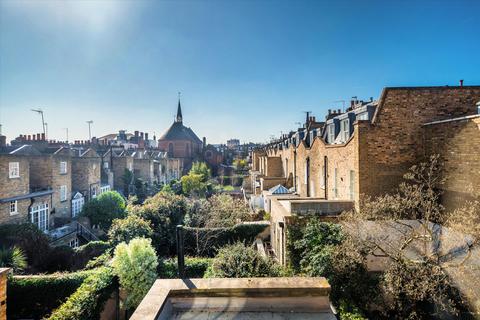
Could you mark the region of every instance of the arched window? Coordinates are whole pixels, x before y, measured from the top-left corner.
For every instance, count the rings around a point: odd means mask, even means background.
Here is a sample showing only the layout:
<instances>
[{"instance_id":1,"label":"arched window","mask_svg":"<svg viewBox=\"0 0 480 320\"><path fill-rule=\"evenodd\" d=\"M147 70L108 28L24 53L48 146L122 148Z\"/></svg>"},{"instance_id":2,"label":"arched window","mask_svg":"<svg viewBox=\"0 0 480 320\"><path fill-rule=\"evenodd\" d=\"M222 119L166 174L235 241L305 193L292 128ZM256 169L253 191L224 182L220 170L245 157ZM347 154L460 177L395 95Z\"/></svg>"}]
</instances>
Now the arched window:
<instances>
[{"instance_id":1,"label":"arched window","mask_svg":"<svg viewBox=\"0 0 480 320\"><path fill-rule=\"evenodd\" d=\"M174 153L174 148L173 143L169 143L168 150L168 155L171 157L173 157Z\"/></svg>"}]
</instances>

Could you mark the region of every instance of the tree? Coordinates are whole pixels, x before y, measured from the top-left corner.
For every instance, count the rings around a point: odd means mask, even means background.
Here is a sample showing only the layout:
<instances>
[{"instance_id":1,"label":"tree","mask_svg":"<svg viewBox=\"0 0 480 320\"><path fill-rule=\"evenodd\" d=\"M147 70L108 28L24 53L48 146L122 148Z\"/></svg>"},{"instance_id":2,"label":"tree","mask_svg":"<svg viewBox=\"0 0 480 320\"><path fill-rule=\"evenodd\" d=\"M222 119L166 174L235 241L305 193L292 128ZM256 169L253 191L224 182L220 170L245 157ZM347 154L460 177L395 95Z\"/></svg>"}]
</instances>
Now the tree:
<instances>
[{"instance_id":1,"label":"tree","mask_svg":"<svg viewBox=\"0 0 480 320\"><path fill-rule=\"evenodd\" d=\"M123 187L123 192L126 197L130 194L130 187L133 183L134 181L134 177L133 172L126 168L125 167L124 173L122 177Z\"/></svg>"},{"instance_id":2,"label":"tree","mask_svg":"<svg viewBox=\"0 0 480 320\"><path fill-rule=\"evenodd\" d=\"M211 197L206 204L206 208L203 211L208 213L203 216L203 221L201 226L208 227L230 227L242 221L246 221L250 220L250 211L242 199L236 199L229 195L225 194L219 194Z\"/></svg>"},{"instance_id":3,"label":"tree","mask_svg":"<svg viewBox=\"0 0 480 320\"><path fill-rule=\"evenodd\" d=\"M127 294L127 298L125 302L126 310L135 308L139 304L150 288L156 279L157 275L156 270L158 263L157 257L154 249L151 244L151 239L137 238L132 240L127 244L123 242L118 245L115 249L112 264L115 274L118 276L120 284L125 290Z\"/></svg>"},{"instance_id":4,"label":"tree","mask_svg":"<svg viewBox=\"0 0 480 320\"><path fill-rule=\"evenodd\" d=\"M470 203L464 208L460 208L450 215L440 203L441 192L439 190L444 181L440 170L442 165L438 156L431 156L427 161L411 167L396 193L377 197L373 199L367 197L361 202L359 212L351 212L343 215L343 224L351 235L373 256L381 255L389 259L389 264L380 283L381 290L386 293L385 312L389 318L427 318L438 312L447 312L455 315L460 310L464 308L463 301L456 291L445 269L461 268L469 257L471 252L478 244L480 213L480 206ZM444 236L452 235L453 231L466 232L456 240L456 246L450 250L445 250ZM452 228L446 231L445 227Z\"/></svg>"},{"instance_id":5,"label":"tree","mask_svg":"<svg viewBox=\"0 0 480 320\"><path fill-rule=\"evenodd\" d=\"M203 181L203 176L200 174L189 173L189 174L182 177L181 179L182 189L184 194L194 196L204 197L206 194L208 189L207 184L207 183Z\"/></svg>"},{"instance_id":6,"label":"tree","mask_svg":"<svg viewBox=\"0 0 480 320\"><path fill-rule=\"evenodd\" d=\"M163 255L170 255L176 253L176 244L175 239L176 226L183 223L185 215L187 214L188 208L187 199L183 196L170 193L161 192L149 198L141 205L130 205L128 208L129 214L135 215L149 222L153 230L152 240L158 254Z\"/></svg>"},{"instance_id":7,"label":"tree","mask_svg":"<svg viewBox=\"0 0 480 320\"><path fill-rule=\"evenodd\" d=\"M100 226L103 230L108 230L111 224L114 219L122 218L126 216L126 202L122 196L118 192L114 191L109 191L103 193L97 197L87 202L83 207L82 214L90 218L92 225L96 225Z\"/></svg>"},{"instance_id":8,"label":"tree","mask_svg":"<svg viewBox=\"0 0 480 320\"><path fill-rule=\"evenodd\" d=\"M138 216L130 214L126 218L122 219L115 219L112 224L109 230L108 235L111 243L115 245L121 242L125 242L127 243L131 240L135 238L149 238L153 235L153 231L151 227L149 222L145 220Z\"/></svg>"},{"instance_id":9,"label":"tree","mask_svg":"<svg viewBox=\"0 0 480 320\"><path fill-rule=\"evenodd\" d=\"M207 164L204 162L193 162L191 170L190 168L189 174L196 175L200 175L201 179L201 182L206 182L210 179L211 175L211 171Z\"/></svg>"},{"instance_id":10,"label":"tree","mask_svg":"<svg viewBox=\"0 0 480 320\"><path fill-rule=\"evenodd\" d=\"M207 271L205 277L233 278L252 277L278 277L282 275L282 268L271 259L263 256L253 248L242 243L239 242L235 244L226 246L220 249L217 255L213 260L212 264Z\"/></svg>"}]
</instances>

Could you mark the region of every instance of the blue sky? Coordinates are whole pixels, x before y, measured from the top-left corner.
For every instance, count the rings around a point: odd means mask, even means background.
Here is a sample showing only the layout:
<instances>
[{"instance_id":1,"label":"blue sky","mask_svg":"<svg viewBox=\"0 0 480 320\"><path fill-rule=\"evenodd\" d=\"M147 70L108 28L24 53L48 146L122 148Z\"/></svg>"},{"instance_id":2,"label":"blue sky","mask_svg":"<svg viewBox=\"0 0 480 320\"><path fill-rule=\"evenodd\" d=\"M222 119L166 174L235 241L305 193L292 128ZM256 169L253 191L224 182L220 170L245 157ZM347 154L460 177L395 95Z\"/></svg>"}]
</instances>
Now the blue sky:
<instances>
[{"instance_id":1,"label":"blue sky","mask_svg":"<svg viewBox=\"0 0 480 320\"><path fill-rule=\"evenodd\" d=\"M177 92L182 91L184 123L212 143L224 142L229 138L262 142L291 129L304 119L303 111L311 111L321 119L328 108L342 108L338 101L357 96L361 99L377 98L384 86L458 85L458 79L465 79L465 85L480 85L480 0L428 1L188 1L97 0L93 1L0 0L0 123L9 140L22 133L41 132L41 118L29 110L34 107L44 108L50 138L65 139L65 127L69 128L70 140L88 138L87 120L93 120L92 134L98 136L124 129L160 134L171 124L176 108Z\"/></svg>"}]
</instances>

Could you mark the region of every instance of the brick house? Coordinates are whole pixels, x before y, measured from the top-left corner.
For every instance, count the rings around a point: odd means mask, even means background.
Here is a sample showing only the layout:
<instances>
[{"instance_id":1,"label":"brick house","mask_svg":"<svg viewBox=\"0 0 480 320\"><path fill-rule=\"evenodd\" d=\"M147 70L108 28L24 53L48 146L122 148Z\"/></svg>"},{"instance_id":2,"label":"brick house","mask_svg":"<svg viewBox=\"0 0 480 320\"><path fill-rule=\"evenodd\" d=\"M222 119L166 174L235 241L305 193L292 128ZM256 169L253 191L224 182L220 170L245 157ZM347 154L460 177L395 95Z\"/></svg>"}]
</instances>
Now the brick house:
<instances>
[{"instance_id":1,"label":"brick house","mask_svg":"<svg viewBox=\"0 0 480 320\"><path fill-rule=\"evenodd\" d=\"M50 188L53 192L52 197L52 216L56 226L62 225L71 218L72 177L72 162L71 149L64 147L58 148L47 148L43 150L38 154L33 153L29 155L30 161L30 183L32 188L39 189L46 189Z\"/></svg>"},{"instance_id":2,"label":"brick house","mask_svg":"<svg viewBox=\"0 0 480 320\"><path fill-rule=\"evenodd\" d=\"M101 193L101 158L96 151L91 148L85 150L81 149L77 150L72 150L72 194L71 199L72 217L78 216L85 202L94 198Z\"/></svg>"},{"instance_id":3,"label":"brick house","mask_svg":"<svg viewBox=\"0 0 480 320\"><path fill-rule=\"evenodd\" d=\"M133 171L135 178L141 179L142 181L147 183L150 187L156 181L154 173L154 158L151 153L147 152L143 149L138 149L133 152L131 156L133 160Z\"/></svg>"},{"instance_id":4,"label":"brick house","mask_svg":"<svg viewBox=\"0 0 480 320\"><path fill-rule=\"evenodd\" d=\"M32 152L40 153L35 150L26 150L32 147L21 147L12 151L2 150L0 157L0 224L20 223L31 222L37 225L43 231L48 231L52 225L52 221L50 217L52 206L52 197L53 191L47 187L42 189L38 188L33 188L30 183L30 163L29 159L26 155Z\"/></svg>"},{"instance_id":5,"label":"brick house","mask_svg":"<svg viewBox=\"0 0 480 320\"><path fill-rule=\"evenodd\" d=\"M261 150L255 151L252 156L252 189L258 188L257 195L272 186L265 182L273 178L276 184L283 179L282 184L288 185L290 177L295 192L304 197L320 197L325 199L354 200L357 205L361 194L376 196L392 190L401 182L403 174L414 164L420 162L429 153L442 151L426 140L433 141L430 133L437 126L454 126L455 120L444 124L436 122L459 118L458 125L470 128L451 133L447 143L456 144L463 142L464 148L469 150L471 159L480 156L476 147L469 147L472 136L478 137L478 131L475 131L478 110L476 104L480 99L480 86L461 86L459 87L415 87L385 88L378 101L353 101L345 113L329 114L323 129L314 133L305 127L268 145ZM465 185L475 185L478 174L475 174L476 162L464 167L467 173L463 176L472 180ZM464 138L456 140L456 134L466 134ZM463 153L459 152L456 157L463 157ZM263 188L260 186L262 178L264 182ZM468 123L463 117L470 117Z\"/></svg>"},{"instance_id":6,"label":"brick house","mask_svg":"<svg viewBox=\"0 0 480 320\"><path fill-rule=\"evenodd\" d=\"M253 152L250 178L253 197L259 197L276 183L289 187L293 195L278 197L271 196L271 237L273 253L281 263L285 263L286 230L291 221L315 215L321 216L331 208L331 204L340 201L346 204L350 201L358 208L361 197L365 195L374 196L394 191L402 180L403 176L411 166L426 159L430 155L439 153L444 161L443 174L446 180L442 202L450 210L470 200L480 199L480 162L480 116L477 105L480 101L480 86L460 86L456 87L435 87L385 88L378 101L352 101L346 112L328 112L323 129L312 132L307 125ZM294 202L307 204L312 209L293 214L292 206Z\"/></svg>"}]
</instances>

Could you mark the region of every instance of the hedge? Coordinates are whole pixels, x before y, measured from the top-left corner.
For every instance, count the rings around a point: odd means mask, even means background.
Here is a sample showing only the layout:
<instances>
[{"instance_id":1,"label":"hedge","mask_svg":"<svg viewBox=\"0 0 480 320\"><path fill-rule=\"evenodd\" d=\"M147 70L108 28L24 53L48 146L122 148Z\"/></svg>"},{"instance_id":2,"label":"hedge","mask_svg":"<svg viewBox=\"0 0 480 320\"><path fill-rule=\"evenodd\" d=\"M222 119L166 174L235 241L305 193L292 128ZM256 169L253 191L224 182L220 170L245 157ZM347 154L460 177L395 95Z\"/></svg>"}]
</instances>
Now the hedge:
<instances>
[{"instance_id":1,"label":"hedge","mask_svg":"<svg viewBox=\"0 0 480 320\"><path fill-rule=\"evenodd\" d=\"M82 269L87 265L87 263L91 260L105 253L111 246L109 242L101 241L93 241L81 246L74 249L73 266L71 267L75 270Z\"/></svg>"},{"instance_id":2,"label":"hedge","mask_svg":"<svg viewBox=\"0 0 480 320\"><path fill-rule=\"evenodd\" d=\"M211 258L185 257L185 273L187 278L203 278L206 271L212 262ZM157 270L158 276L159 278L168 279L178 278L178 267L176 258L169 259L163 260L159 263Z\"/></svg>"},{"instance_id":3,"label":"hedge","mask_svg":"<svg viewBox=\"0 0 480 320\"><path fill-rule=\"evenodd\" d=\"M218 251L218 249L226 245L238 242L250 243L254 241L256 236L262 232L268 227L268 223L257 223L253 224L238 224L229 228L204 228L184 227L184 237L185 255L211 257L215 256Z\"/></svg>"},{"instance_id":4,"label":"hedge","mask_svg":"<svg viewBox=\"0 0 480 320\"><path fill-rule=\"evenodd\" d=\"M47 320L94 320L99 318L105 303L110 297L116 288L118 288L118 283L111 268L107 267L103 267L96 269L89 275L78 289L57 309L51 315Z\"/></svg>"},{"instance_id":5,"label":"hedge","mask_svg":"<svg viewBox=\"0 0 480 320\"><path fill-rule=\"evenodd\" d=\"M49 314L77 290L85 279L92 274L92 271L82 271L71 273L60 273L48 275L14 276L9 278L7 284L7 311L8 319L40 319Z\"/></svg>"}]
</instances>

